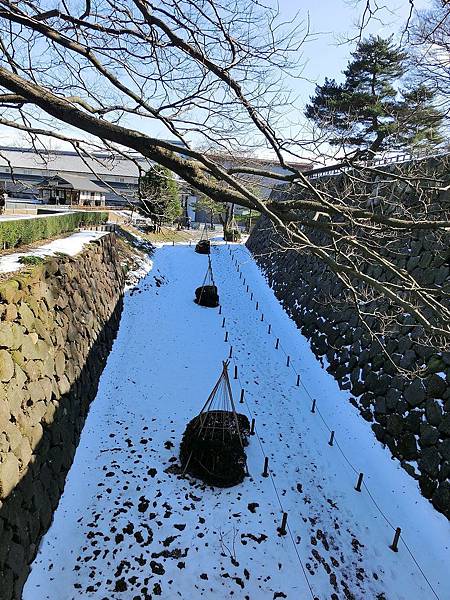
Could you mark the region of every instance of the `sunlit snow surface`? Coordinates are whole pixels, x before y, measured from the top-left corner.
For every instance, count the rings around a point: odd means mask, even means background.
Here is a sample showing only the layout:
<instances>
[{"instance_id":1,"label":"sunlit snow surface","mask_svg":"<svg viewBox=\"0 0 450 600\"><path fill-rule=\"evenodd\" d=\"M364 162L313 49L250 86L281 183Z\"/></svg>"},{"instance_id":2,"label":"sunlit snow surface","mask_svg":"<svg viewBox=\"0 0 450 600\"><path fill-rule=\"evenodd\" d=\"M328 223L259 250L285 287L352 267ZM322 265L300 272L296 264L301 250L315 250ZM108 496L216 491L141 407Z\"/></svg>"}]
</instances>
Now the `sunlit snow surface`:
<instances>
[{"instance_id":1,"label":"sunlit snow surface","mask_svg":"<svg viewBox=\"0 0 450 600\"><path fill-rule=\"evenodd\" d=\"M230 247L242 266L242 280L232 262L227 245L213 246L212 263L224 310L199 308L193 301L195 287L202 283L208 260L188 246L165 246L155 251L153 271L126 298L120 329L93 402L53 525L45 537L24 591L24 600L64 600L72 598L196 600L229 598L259 600L282 598L301 600L313 597L300 564L301 559L313 594L320 599L381 599L426 600L436 598L401 542L397 554L388 549L394 534L365 492L355 492L356 475L335 447L328 446L329 434L291 371L282 352L274 349L277 336L336 434L336 438L366 482L394 528L399 525L410 548L442 600L450 599L450 525L419 493L416 482L406 474L374 438L370 428L309 350L308 344L280 307L246 250L237 244ZM177 462L178 445L186 424L202 407L221 369L221 361L228 356L231 342L240 380L231 379L237 401L242 380L249 407L253 411L264 450L269 457L275 487L287 516L292 535L278 536L281 510L271 478L262 478L263 455L256 435L247 450L250 475L242 485L226 490L214 490L165 471ZM229 343L224 342L225 331L229 332ZM247 283L255 298L246 293Z\"/></svg>"},{"instance_id":2,"label":"sunlit snow surface","mask_svg":"<svg viewBox=\"0 0 450 600\"><path fill-rule=\"evenodd\" d=\"M57 239L44 245L34 248L31 251L8 254L0 257L0 273L7 273L16 271L25 266L18 259L27 256L37 256L43 258L54 255L57 253L61 253L74 256L83 250L84 246L90 242L100 238L108 233L102 232L87 230L78 232L64 238Z\"/></svg>"}]
</instances>

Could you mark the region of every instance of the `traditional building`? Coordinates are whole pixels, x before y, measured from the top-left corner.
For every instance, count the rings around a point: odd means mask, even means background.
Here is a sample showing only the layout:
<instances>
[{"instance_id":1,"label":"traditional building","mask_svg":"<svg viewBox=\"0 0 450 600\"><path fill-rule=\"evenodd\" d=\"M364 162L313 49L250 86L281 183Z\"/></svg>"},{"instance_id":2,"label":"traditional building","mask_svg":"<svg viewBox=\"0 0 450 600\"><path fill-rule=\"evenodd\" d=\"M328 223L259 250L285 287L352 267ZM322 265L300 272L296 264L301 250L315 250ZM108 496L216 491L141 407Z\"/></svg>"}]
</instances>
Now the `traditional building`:
<instances>
[{"instance_id":1,"label":"traditional building","mask_svg":"<svg viewBox=\"0 0 450 600\"><path fill-rule=\"evenodd\" d=\"M119 154L107 153L95 153L91 155L81 156L74 151L58 150L44 150L40 152L30 148L10 147L0 147L0 181L3 181L10 196L27 198L40 197L40 186L43 182L55 176L84 178L101 188L106 198L106 204L125 204L135 198L137 194L139 178L139 166L144 172L150 168L151 162L131 151L128 158ZM83 191L99 191L83 189Z\"/></svg>"},{"instance_id":2,"label":"traditional building","mask_svg":"<svg viewBox=\"0 0 450 600\"><path fill-rule=\"evenodd\" d=\"M139 176L152 168L153 162L130 150L123 153L105 152L97 152L81 155L74 151L49 149L40 151L30 148L0 146L0 186L4 185L9 196L14 198L37 199L42 198L68 204L77 202L95 204L100 198L94 195L104 193L104 202L108 205L128 205L138 200ZM227 168L239 165L277 173L286 173L285 169L276 161L268 159L210 154L209 156ZM192 221L209 222L210 216L196 209L197 193L178 177L176 178L179 184L184 217ZM264 198L268 197L276 181L266 177L248 175L245 178L247 182L258 187L258 191ZM45 183L56 177L63 178L67 184L53 186L51 191ZM304 162L293 165L301 171L311 168L311 163ZM180 146L180 152L183 146L181 142L170 141Z\"/></svg>"},{"instance_id":3,"label":"traditional building","mask_svg":"<svg viewBox=\"0 0 450 600\"><path fill-rule=\"evenodd\" d=\"M57 175L43 180L38 186L43 203L62 205L105 206L105 189L101 187L86 177L82 177L73 175Z\"/></svg>"}]
</instances>

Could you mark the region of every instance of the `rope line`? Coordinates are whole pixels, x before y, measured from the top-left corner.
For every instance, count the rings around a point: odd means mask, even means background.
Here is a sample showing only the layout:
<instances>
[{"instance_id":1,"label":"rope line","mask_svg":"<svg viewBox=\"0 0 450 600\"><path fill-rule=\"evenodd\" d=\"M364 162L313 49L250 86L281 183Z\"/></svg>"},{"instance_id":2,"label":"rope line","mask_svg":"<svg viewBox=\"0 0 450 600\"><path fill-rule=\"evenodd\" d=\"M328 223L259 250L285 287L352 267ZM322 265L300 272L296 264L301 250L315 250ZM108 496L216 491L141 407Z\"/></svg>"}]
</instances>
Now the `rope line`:
<instances>
[{"instance_id":1,"label":"rope line","mask_svg":"<svg viewBox=\"0 0 450 600\"><path fill-rule=\"evenodd\" d=\"M297 545L295 542L289 523L287 523L286 526L297 556L304 576L312 597L315 598L313 591L302 560L298 551ZM284 514L284 509L280 494L277 488L273 477L271 468L269 466L269 477L281 510ZM260 437L255 424L254 431L258 441L260 449L264 459L268 456L265 452L263 443ZM254 419L254 414L249 405L246 395L244 395L244 402L251 419ZM241 389L245 389L239 374L239 368L238 370L238 381ZM235 356L233 356L232 359L233 363L238 366Z\"/></svg>"},{"instance_id":2,"label":"rope line","mask_svg":"<svg viewBox=\"0 0 450 600\"><path fill-rule=\"evenodd\" d=\"M302 560L298 550L297 544L295 542L289 523L287 523L286 526L300 564L302 571L310 592L313 599L315 598L313 591ZM270 480L271 482L282 513L285 513L281 498L273 477L271 468L269 467L268 471ZM264 460L268 456L265 452L263 444L258 432L255 423L254 432L258 441ZM244 403L251 418L254 419L254 414L249 405L246 395L244 395ZM238 370L238 381L241 389L245 389L240 378ZM232 357L232 361L237 365L236 357Z\"/></svg>"},{"instance_id":3,"label":"rope line","mask_svg":"<svg viewBox=\"0 0 450 600\"><path fill-rule=\"evenodd\" d=\"M406 542L401 532L400 538L414 563L437 600L440 600L439 596L415 557L412 551ZM364 480L363 486L374 506L379 513L388 525L395 531L396 527L392 523L381 508ZM343 450L338 441L334 437L334 444L350 468L357 474L361 473L352 463ZM314 399L305 385L300 374L297 370L291 360L290 361L287 368L291 368L295 375L300 376L300 384L305 393L312 402ZM316 403L315 410L326 428L329 432L333 431L322 414ZM235 265L238 272L242 269L234 255L236 251L231 252L230 246L229 251L232 261ZM286 357L290 356L278 340L278 347ZM277 339L272 329L267 335L271 335ZM253 298L252 303L257 302L253 294L252 295ZM261 308L258 301L259 310ZM257 322L262 322L258 318Z\"/></svg>"},{"instance_id":4,"label":"rope line","mask_svg":"<svg viewBox=\"0 0 450 600\"><path fill-rule=\"evenodd\" d=\"M312 599L315 600L315 596L304 565L301 557L291 529L289 523L285 525L298 560ZM275 495L282 513L285 513L284 508L270 468L269 469L269 477L272 484ZM264 459L267 458L262 441L255 425L253 431L258 441L261 452ZM237 380L239 383L241 389L245 390L245 388L239 374L240 369L238 363L234 354L231 358L232 362L238 367L237 372ZM254 420L254 414L250 407L247 397L245 393L243 400L250 418Z\"/></svg>"}]
</instances>

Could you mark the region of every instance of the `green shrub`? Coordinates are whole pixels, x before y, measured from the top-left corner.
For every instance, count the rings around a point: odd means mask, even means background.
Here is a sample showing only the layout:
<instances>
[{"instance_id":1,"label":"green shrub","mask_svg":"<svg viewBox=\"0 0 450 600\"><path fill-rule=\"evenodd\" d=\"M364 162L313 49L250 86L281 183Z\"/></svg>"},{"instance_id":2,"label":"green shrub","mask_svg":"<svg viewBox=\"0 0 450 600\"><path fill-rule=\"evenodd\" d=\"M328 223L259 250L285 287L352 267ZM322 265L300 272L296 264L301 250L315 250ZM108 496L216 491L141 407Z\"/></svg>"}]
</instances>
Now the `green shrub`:
<instances>
[{"instance_id":1,"label":"green shrub","mask_svg":"<svg viewBox=\"0 0 450 600\"><path fill-rule=\"evenodd\" d=\"M80 227L89 226L94 226L106 222L108 216L108 212L80 212L82 211L65 214L53 215L30 219L17 219L9 221L0 221L0 248L13 248L73 231Z\"/></svg>"},{"instance_id":2,"label":"green shrub","mask_svg":"<svg viewBox=\"0 0 450 600\"><path fill-rule=\"evenodd\" d=\"M45 260L44 258L40 256L31 255L27 255L25 256L21 256L18 261L22 264L27 265L35 265L42 264Z\"/></svg>"}]
</instances>

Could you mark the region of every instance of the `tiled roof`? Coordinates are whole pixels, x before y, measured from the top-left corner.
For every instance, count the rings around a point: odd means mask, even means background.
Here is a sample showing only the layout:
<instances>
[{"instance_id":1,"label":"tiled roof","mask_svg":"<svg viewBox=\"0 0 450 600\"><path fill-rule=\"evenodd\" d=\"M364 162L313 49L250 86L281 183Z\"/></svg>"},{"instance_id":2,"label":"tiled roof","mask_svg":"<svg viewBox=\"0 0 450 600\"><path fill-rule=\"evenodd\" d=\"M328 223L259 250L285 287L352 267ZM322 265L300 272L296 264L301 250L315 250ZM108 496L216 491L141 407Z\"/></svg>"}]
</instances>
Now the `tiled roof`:
<instances>
[{"instance_id":1,"label":"tiled roof","mask_svg":"<svg viewBox=\"0 0 450 600\"><path fill-rule=\"evenodd\" d=\"M105 193L105 189L96 184L92 181L86 177L70 175L61 175L59 174L54 177L49 178L43 181L39 187L45 187L49 186L53 182L57 180L61 180L68 183L74 189L80 191L89 191L98 192L103 194Z\"/></svg>"},{"instance_id":2,"label":"tiled roof","mask_svg":"<svg viewBox=\"0 0 450 600\"><path fill-rule=\"evenodd\" d=\"M138 177L139 171L135 163L131 160L125 159L119 155L106 154L96 155L94 159L86 157L82 160L76 152L62 151L51 151L38 153L33 150L22 148L0 147L0 167L9 167L9 162L16 170L29 169L35 169L78 174L84 174L94 177L93 171L99 176L110 175L128 177ZM151 163L139 155L129 153L146 171Z\"/></svg>"}]
</instances>

